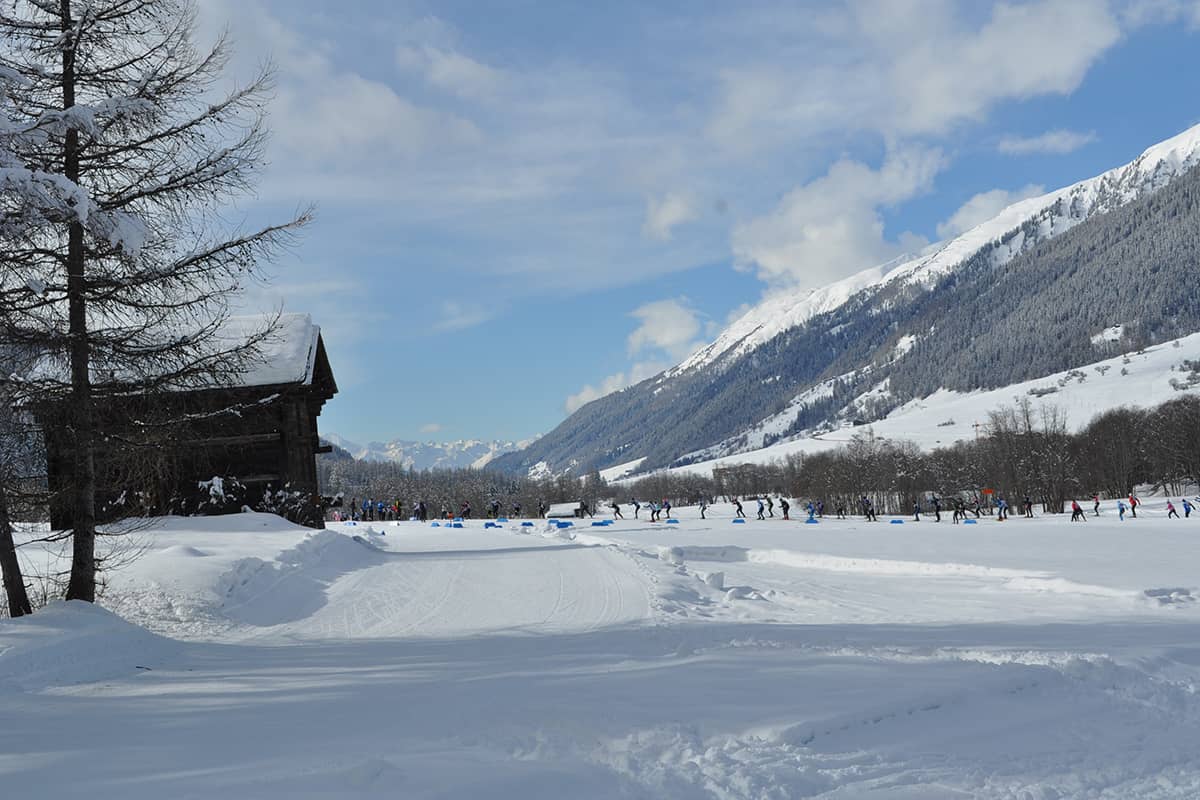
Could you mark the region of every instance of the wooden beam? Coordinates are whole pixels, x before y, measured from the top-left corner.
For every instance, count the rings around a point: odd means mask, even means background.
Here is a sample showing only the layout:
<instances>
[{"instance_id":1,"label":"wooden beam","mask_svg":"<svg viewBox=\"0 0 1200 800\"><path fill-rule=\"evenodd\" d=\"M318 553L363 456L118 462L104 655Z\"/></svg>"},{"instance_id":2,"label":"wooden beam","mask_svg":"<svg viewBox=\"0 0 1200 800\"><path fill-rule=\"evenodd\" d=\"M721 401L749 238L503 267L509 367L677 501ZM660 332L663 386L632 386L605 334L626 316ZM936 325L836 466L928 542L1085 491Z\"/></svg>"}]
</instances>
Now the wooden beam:
<instances>
[{"instance_id":1,"label":"wooden beam","mask_svg":"<svg viewBox=\"0 0 1200 800\"><path fill-rule=\"evenodd\" d=\"M189 447L208 447L268 443L278 442L280 438L280 432L270 432L272 433L249 434L184 440L178 443L178 446Z\"/></svg>"},{"instance_id":2,"label":"wooden beam","mask_svg":"<svg viewBox=\"0 0 1200 800\"><path fill-rule=\"evenodd\" d=\"M280 476L276 474L263 474L259 475L241 476L237 479L243 484L256 483L280 483Z\"/></svg>"}]
</instances>

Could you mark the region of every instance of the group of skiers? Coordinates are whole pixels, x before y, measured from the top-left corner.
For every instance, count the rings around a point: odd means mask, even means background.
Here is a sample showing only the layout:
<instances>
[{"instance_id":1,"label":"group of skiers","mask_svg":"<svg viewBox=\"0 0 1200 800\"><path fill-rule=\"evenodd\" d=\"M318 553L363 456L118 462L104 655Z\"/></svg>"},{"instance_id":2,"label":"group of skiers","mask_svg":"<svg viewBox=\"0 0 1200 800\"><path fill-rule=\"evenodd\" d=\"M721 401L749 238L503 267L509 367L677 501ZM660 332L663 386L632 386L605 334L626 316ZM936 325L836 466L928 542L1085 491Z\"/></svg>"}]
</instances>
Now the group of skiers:
<instances>
[{"instance_id":1,"label":"group of skiers","mask_svg":"<svg viewBox=\"0 0 1200 800\"><path fill-rule=\"evenodd\" d=\"M428 521L430 513L424 500L416 501L407 512L403 501L388 502L371 498L360 501L355 497L345 510L333 509L333 520L390 521L404 519ZM784 497L765 494L751 498L756 503L757 521L776 517L775 511L778 504L782 520L790 520L791 503ZM663 522L671 517L672 504L668 498L644 503L631 496L629 504L633 506L635 519L639 519L643 507L649 511L648 521ZM985 513L992 514L992 507L983 507L978 498L968 502L959 496L950 501L953 523L958 524L972 514L978 519ZM921 513L932 514L934 521L941 522L943 499L930 494L923 505L920 500L914 502L912 512L914 521L921 521ZM1118 499L1116 505L1119 519L1123 521L1127 512L1135 519L1141 500L1131 493L1127 498ZM823 519L826 508L824 500L808 500L804 507L809 520ZM865 494L859 498L860 513L868 521L878 521L873 500ZM1009 518L1009 504L1003 496L997 496L993 504L997 520L1003 521ZM1087 515L1078 500L1071 500L1071 522L1087 521ZM488 518L499 519L505 514L499 499L492 499L488 505ZM1018 505L1022 517L1033 518L1033 502L1027 494ZM1182 518L1189 518L1200 501L1200 496L1194 502L1185 497L1180 502L1183 512ZM580 517L594 515L595 508L582 498L575 514ZM701 519L706 519L711 500L705 496L694 500L699 509ZM733 497L734 519L747 519L741 499ZM614 519L625 520L620 503L615 498L608 503ZM472 509L470 501L463 501L457 511L457 517L471 519ZM1166 500L1167 518L1181 518L1178 510L1171 499ZM848 519L846 504L840 501L835 506L836 518ZM1096 493L1092 498L1093 517L1101 514L1101 499ZM521 518L522 505L513 501L508 516ZM537 517L544 518L548 510L547 504L539 498L537 505ZM443 503L437 518L448 519L456 515Z\"/></svg>"}]
</instances>

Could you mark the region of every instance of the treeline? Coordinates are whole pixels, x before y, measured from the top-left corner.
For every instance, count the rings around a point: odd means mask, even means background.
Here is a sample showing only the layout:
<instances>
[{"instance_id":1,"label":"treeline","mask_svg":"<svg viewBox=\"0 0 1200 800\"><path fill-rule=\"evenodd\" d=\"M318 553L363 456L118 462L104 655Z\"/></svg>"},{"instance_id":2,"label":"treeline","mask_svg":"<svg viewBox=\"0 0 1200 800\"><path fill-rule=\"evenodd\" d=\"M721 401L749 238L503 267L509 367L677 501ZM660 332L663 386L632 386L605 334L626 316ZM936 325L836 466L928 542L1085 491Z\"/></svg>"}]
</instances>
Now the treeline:
<instances>
[{"instance_id":1,"label":"treeline","mask_svg":"<svg viewBox=\"0 0 1200 800\"><path fill-rule=\"evenodd\" d=\"M1064 413L1055 404L1035 404L1029 397L991 412L977 439L924 453L914 442L877 437L868 427L840 449L807 455L797 454L775 463L733 465L714 469L712 476L664 471L631 482L608 485L595 470L582 480L568 475L539 481L494 471L466 469L417 471L393 463L356 461L344 450L322 457L318 465L323 492L344 494L347 501L369 499L402 502L407 511L420 499L435 517L443 508L456 513L464 500L481 516L495 499L508 514L516 502L526 516L535 516L538 501L596 503L669 500L675 505L694 504L703 498L717 503L769 494L824 501L829 509L841 504L855 512L866 495L880 514L904 514L935 496L988 506L1003 496L1014 507L1027 497L1047 513L1061 513L1071 500L1098 494L1108 497L1126 496L1144 484L1175 494L1200 484L1200 396L1185 395L1148 410L1122 407L1100 414L1078 433L1070 433Z\"/></svg>"},{"instance_id":2,"label":"treeline","mask_svg":"<svg viewBox=\"0 0 1200 800\"><path fill-rule=\"evenodd\" d=\"M608 495L608 488L597 472L583 478L566 475L538 480L493 471L467 468L417 470L392 462L355 460L347 451L334 446L333 452L318 457L318 479L322 494L335 496L335 504L330 510L344 513L361 510L363 500L382 501L386 504L399 503L407 516L416 502L424 502L431 518L446 512L457 513L464 502L469 503L475 516L484 516L493 501L498 502L504 514L510 514L515 505L519 505L523 516L536 516L539 501L546 504L587 501L592 504Z\"/></svg>"},{"instance_id":3,"label":"treeline","mask_svg":"<svg viewBox=\"0 0 1200 800\"><path fill-rule=\"evenodd\" d=\"M856 508L861 497L867 495L883 513L905 513L932 494L945 498L959 497L985 505L1003 496L1013 506L1027 498L1050 513L1061 513L1070 500L1098 494L1109 497L1127 496L1142 484L1176 494L1200 481L1200 397L1188 395L1149 410L1119 408L1101 414L1079 433L1069 434L1064 415L1053 404L1034 407L1030 399L990 413L985 435L976 440L924 453L910 442L894 442L867 434L856 437L846 448L805 457L795 489L797 496L819 498Z\"/></svg>"},{"instance_id":4,"label":"treeline","mask_svg":"<svg viewBox=\"0 0 1200 800\"><path fill-rule=\"evenodd\" d=\"M1049 513L1060 513L1072 499L1089 497L1095 493L1109 497L1126 496L1145 484L1175 495L1200 483L1200 396L1185 395L1148 410L1124 407L1100 414L1078 433L1070 433L1064 413L1052 404L1035 404L1028 398L990 413L978 439L924 453L914 442L876 437L868 427L840 449L806 455L797 454L774 464L741 464L715 469L712 477L660 472L621 489L620 497L666 498L686 503L700 497L720 500L770 494L825 501L827 508L841 505L856 511L866 495L879 513L908 513L916 502L925 505L930 497L958 498L986 506L1003 496L1012 505L1028 498Z\"/></svg>"}]
</instances>

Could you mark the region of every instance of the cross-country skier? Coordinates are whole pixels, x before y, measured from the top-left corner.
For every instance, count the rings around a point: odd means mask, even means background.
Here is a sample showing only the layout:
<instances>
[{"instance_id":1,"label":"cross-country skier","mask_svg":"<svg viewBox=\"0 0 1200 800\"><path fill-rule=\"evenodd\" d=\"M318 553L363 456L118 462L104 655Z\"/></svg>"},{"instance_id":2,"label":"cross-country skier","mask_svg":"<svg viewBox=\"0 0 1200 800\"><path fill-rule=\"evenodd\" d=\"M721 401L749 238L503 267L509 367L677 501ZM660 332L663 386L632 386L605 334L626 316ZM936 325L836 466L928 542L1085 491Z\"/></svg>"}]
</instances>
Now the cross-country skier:
<instances>
[{"instance_id":1,"label":"cross-country skier","mask_svg":"<svg viewBox=\"0 0 1200 800\"><path fill-rule=\"evenodd\" d=\"M635 513L635 519L637 519L639 514L641 505L635 498L631 498L631 502L634 507Z\"/></svg>"},{"instance_id":2,"label":"cross-country skier","mask_svg":"<svg viewBox=\"0 0 1200 800\"><path fill-rule=\"evenodd\" d=\"M1098 516L1100 512L1100 500L1098 493L1093 495L1093 506L1094 516Z\"/></svg>"},{"instance_id":3,"label":"cross-country skier","mask_svg":"<svg viewBox=\"0 0 1200 800\"><path fill-rule=\"evenodd\" d=\"M786 498L780 497L780 503L782 512L782 516L783 520L790 520L789 514L790 506Z\"/></svg>"},{"instance_id":4,"label":"cross-country skier","mask_svg":"<svg viewBox=\"0 0 1200 800\"><path fill-rule=\"evenodd\" d=\"M757 502L757 520L765 520L765 516L764 511L765 507L762 498L756 498Z\"/></svg>"},{"instance_id":5,"label":"cross-country skier","mask_svg":"<svg viewBox=\"0 0 1200 800\"><path fill-rule=\"evenodd\" d=\"M1140 504L1140 500L1134 495L1130 493L1129 500L1129 507L1132 517L1135 518L1137 517L1136 508Z\"/></svg>"},{"instance_id":6,"label":"cross-country skier","mask_svg":"<svg viewBox=\"0 0 1200 800\"><path fill-rule=\"evenodd\" d=\"M739 498L735 498L734 502L735 508L735 518L745 519L744 510Z\"/></svg>"},{"instance_id":7,"label":"cross-country skier","mask_svg":"<svg viewBox=\"0 0 1200 800\"><path fill-rule=\"evenodd\" d=\"M1167 517L1169 519L1173 517L1177 519L1180 517L1176 510L1172 502L1168 498L1166 506L1168 512Z\"/></svg>"},{"instance_id":8,"label":"cross-country skier","mask_svg":"<svg viewBox=\"0 0 1200 800\"><path fill-rule=\"evenodd\" d=\"M1082 508L1077 501L1072 500L1071 506L1072 508L1072 514L1071 521L1082 521L1086 522L1086 516Z\"/></svg>"},{"instance_id":9,"label":"cross-country skier","mask_svg":"<svg viewBox=\"0 0 1200 800\"><path fill-rule=\"evenodd\" d=\"M1117 506L1118 508L1119 518L1122 522L1124 520L1124 516L1126 509L1126 503L1122 500L1118 500Z\"/></svg>"},{"instance_id":10,"label":"cross-country skier","mask_svg":"<svg viewBox=\"0 0 1200 800\"><path fill-rule=\"evenodd\" d=\"M706 497L702 497L699 502L700 516L702 520L706 519L706 510L708 506L708 501Z\"/></svg>"},{"instance_id":11,"label":"cross-country skier","mask_svg":"<svg viewBox=\"0 0 1200 800\"><path fill-rule=\"evenodd\" d=\"M772 498L768 495L766 499L768 512L769 516L773 518L774 516L773 512L774 506L774 502Z\"/></svg>"},{"instance_id":12,"label":"cross-country skier","mask_svg":"<svg viewBox=\"0 0 1200 800\"><path fill-rule=\"evenodd\" d=\"M624 519L620 506L615 499L611 501L611 508L613 512L614 519Z\"/></svg>"},{"instance_id":13,"label":"cross-country skier","mask_svg":"<svg viewBox=\"0 0 1200 800\"><path fill-rule=\"evenodd\" d=\"M1192 511L1194 507L1191 503L1187 498L1183 498L1181 502L1183 506L1184 510L1184 514L1185 518L1189 518Z\"/></svg>"}]
</instances>

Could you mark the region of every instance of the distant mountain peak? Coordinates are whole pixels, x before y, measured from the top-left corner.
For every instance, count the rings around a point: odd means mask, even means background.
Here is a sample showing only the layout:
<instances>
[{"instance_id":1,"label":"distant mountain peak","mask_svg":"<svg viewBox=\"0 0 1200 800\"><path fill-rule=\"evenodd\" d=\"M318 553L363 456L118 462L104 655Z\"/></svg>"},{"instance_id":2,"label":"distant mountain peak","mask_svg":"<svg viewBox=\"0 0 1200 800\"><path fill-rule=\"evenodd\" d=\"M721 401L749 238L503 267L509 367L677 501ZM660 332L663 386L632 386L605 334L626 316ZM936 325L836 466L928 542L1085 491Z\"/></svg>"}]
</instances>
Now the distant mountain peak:
<instances>
[{"instance_id":1,"label":"distant mountain peak","mask_svg":"<svg viewBox=\"0 0 1200 800\"><path fill-rule=\"evenodd\" d=\"M323 439L347 451L356 459L369 461L394 462L408 468L420 470L428 469L483 468L500 455L522 449L532 443L534 439L522 441L487 441L467 439L442 442L409 440L371 441L364 445L346 439L335 433L322 434Z\"/></svg>"}]
</instances>

